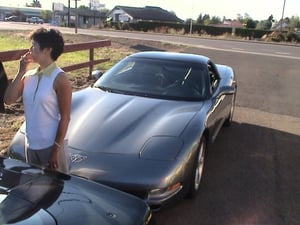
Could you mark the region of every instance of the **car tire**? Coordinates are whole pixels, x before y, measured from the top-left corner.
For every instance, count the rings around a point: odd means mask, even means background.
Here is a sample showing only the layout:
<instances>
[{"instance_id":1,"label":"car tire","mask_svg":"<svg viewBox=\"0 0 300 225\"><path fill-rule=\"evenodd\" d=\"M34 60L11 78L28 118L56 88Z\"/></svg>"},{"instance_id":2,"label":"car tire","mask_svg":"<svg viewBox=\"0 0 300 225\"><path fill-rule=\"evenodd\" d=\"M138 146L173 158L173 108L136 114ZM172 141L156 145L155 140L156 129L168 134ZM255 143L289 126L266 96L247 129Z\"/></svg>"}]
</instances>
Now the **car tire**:
<instances>
[{"instance_id":1,"label":"car tire","mask_svg":"<svg viewBox=\"0 0 300 225\"><path fill-rule=\"evenodd\" d=\"M225 121L224 124L225 127L228 127L232 124L234 112L235 106L236 94L236 92L233 96L230 109L229 115Z\"/></svg>"},{"instance_id":2,"label":"car tire","mask_svg":"<svg viewBox=\"0 0 300 225\"><path fill-rule=\"evenodd\" d=\"M199 144L195 159L194 158L193 168L190 180L189 187L186 197L191 198L195 197L197 194L200 187L201 180L203 175L205 158L206 148L206 138L203 136L201 139L200 144Z\"/></svg>"}]
</instances>

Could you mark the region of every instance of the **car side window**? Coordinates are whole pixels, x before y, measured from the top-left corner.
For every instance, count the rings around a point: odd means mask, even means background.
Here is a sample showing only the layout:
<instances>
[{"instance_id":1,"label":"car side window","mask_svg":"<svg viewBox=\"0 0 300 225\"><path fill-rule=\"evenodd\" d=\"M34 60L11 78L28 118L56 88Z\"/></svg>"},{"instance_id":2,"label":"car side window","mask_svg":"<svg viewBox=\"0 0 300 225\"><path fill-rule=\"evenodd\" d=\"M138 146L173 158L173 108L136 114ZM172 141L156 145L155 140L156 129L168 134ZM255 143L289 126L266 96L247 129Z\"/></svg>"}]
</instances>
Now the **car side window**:
<instances>
[{"instance_id":1,"label":"car side window","mask_svg":"<svg viewBox=\"0 0 300 225\"><path fill-rule=\"evenodd\" d=\"M218 85L220 78L218 74L214 65L211 64L213 63L209 63L208 66L209 77L210 79L211 91L214 92L214 91Z\"/></svg>"}]
</instances>

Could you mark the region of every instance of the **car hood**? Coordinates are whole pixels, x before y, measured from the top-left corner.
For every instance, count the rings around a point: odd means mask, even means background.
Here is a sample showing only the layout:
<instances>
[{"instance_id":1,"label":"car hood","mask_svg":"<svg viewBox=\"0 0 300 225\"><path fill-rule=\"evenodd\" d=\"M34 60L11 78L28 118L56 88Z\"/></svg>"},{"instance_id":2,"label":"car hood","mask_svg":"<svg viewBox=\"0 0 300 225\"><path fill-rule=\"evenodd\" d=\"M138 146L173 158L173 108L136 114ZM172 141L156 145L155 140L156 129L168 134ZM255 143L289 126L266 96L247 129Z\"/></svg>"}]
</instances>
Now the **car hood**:
<instances>
[{"instance_id":1,"label":"car hood","mask_svg":"<svg viewBox=\"0 0 300 225\"><path fill-rule=\"evenodd\" d=\"M151 213L148 205L143 201L135 197L103 185L74 176L67 175L52 171L35 168L20 161L0 158L1 162L0 171L1 171L0 190L0 219L1 223L18 224L58 224L118 224L139 225L143 224L150 219Z\"/></svg>"},{"instance_id":2,"label":"car hood","mask_svg":"<svg viewBox=\"0 0 300 225\"><path fill-rule=\"evenodd\" d=\"M147 140L153 137L166 136L175 137L179 137L196 113L203 106L202 102L175 101L118 94L106 92L96 88L88 88L73 94L72 111L72 117L69 126L68 139L69 137L69 146L72 148L91 152L95 151L104 153L129 154L134 154L139 152Z\"/></svg>"}]
</instances>

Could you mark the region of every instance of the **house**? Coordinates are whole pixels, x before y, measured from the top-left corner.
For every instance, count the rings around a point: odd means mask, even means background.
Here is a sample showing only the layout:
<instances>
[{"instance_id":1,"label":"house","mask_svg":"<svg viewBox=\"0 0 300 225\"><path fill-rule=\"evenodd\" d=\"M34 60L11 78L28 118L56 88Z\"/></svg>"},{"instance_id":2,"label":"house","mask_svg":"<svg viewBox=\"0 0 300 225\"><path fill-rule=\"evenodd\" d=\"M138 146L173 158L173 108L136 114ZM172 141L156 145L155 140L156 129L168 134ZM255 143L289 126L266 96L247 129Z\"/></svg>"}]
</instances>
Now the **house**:
<instances>
[{"instance_id":1,"label":"house","mask_svg":"<svg viewBox=\"0 0 300 225\"><path fill-rule=\"evenodd\" d=\"M184 21L179 18L174 14L170 12L159 7L152 6L140 7L119 6L115 6L108 14L108 18L110 18L112 22L126 22L133 23L139 21L165 22L176 23L183 23Z\"/></svg>"},{"instance_id":2,"label":"house","mask_svg":"<svg viewBox=\"0 0 300 225\"><path fill-rule=\"evenodd\" d=\"M17 12L20 14L16 15L15 16L19 17L15 20L18 21L26 21L24 20L28 17L36 16L34 17L41 17L41 15L42 9L38 8L26 7L16 7L4 6L0 6L0 21L4 21L5 19L6 18L12 15Z\"/></svg>"},{"instance_id":3,"label":"house","mask_svg":"<svg viewBox=\"0 0 300 225\"><path fill-rule=\"evenodd\" d=\"M215 25L213 25L219 27L223 27L238 28L243 28L244 26L244 24L238 21L224 20L223 23Z\"/></svg>"},{"instance_id":4,"label":"house","mask_svg":"<svg viewBox=\"0 0 300 225\"><path fill-rule=\"evenodd\" d=\"M51 25L56 25L67 26L70 21L69 26L75 26L76 16L77 16L78 27L85 28L91 27L97 25L103 21L106 17L105 13L103 13L99 10L93 10L85 8L69 8L59 3L60 4L58 8L54 7L53 11L53 16L52 21L45 21L46 23L49 22L53 24ZM4 21L6 17L11 15L16 12L20 12L19 13L17 21L21 21L25 22L26 18L33 17L42 17L42 13L45 9L41 8L23 7L24 8L18 7L14 7L0 6L0 21Z\"/></svg>"},{"instance_id":5,"label":"house","mask_svg":"<svg viewBox=\"0 0 300 225\"><path fill-rule=\"evenodd\" d=\"M239 28L244 28L244 24L238 21L224 20L223 23L213 25L213 26L218 27L232 28L231 29L231 34L234 36L236 32L236 29Z\"/></svg>"},{"instance_id":6,"label":"house","mask_svg":"<svg viewBox=\"0 0 300 225\"><path fill-rule=\"evenodd\" d=\"M272 23L272 27L271 30L275 30L273 31L280 30L289 30L289 23L286 21L281 21L277 22L273 24Z\"/></svg>"},{"instance_id":7,"label":"house","mask_svg":"<svg viewBox=\"0 0 300 225\"><path fill-rule=\"evenodd\" d=\"M78 27L84 28L88 28L97 25L102 22L105 18L105 15L99 11L97 10L93 10L82 8L78 8L76 9L72 8L68 9L68 7L63 6L62 10L55 11L54 9L53 13L55 22L59 25L66 26L70 23L69 26L73 27L74 25L75 27L76 19L77 16L77 22Z\"/></svg>"}]
</instances>

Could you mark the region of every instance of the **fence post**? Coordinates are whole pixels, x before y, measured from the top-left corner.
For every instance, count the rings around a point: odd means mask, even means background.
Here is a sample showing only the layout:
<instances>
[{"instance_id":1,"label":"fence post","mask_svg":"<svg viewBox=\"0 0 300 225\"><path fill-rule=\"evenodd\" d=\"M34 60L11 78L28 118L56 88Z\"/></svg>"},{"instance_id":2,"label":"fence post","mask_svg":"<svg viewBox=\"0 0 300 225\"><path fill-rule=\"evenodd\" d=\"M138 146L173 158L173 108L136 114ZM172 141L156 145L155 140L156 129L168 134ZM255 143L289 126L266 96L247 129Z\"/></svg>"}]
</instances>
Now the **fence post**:
<instances>
[{"instance_id":1,"label":"fence post","mask_svg":"<svg viewBox=\"0 0 300 225\"><path fill-rule=\"evenodd\" d=\"M89 54L89 58L90 62L93 62L94 60L94 48L90 48ZM89 78L90 80L92 76L93 66L93 65L90 65L89 68Z\"/></svg>"},{"instance_id":2,"label":"fence post","mask_svg":"<svg viewBox=\"0 0 300 225\"><path fill-rule=\"evenodd\" d=\"M8 80L7 75L5 71L4 67L1 61L0 62L0 112L5 112L5 109L3 100L6 89L8 85Z\"/></svg>"}]
</instances>

